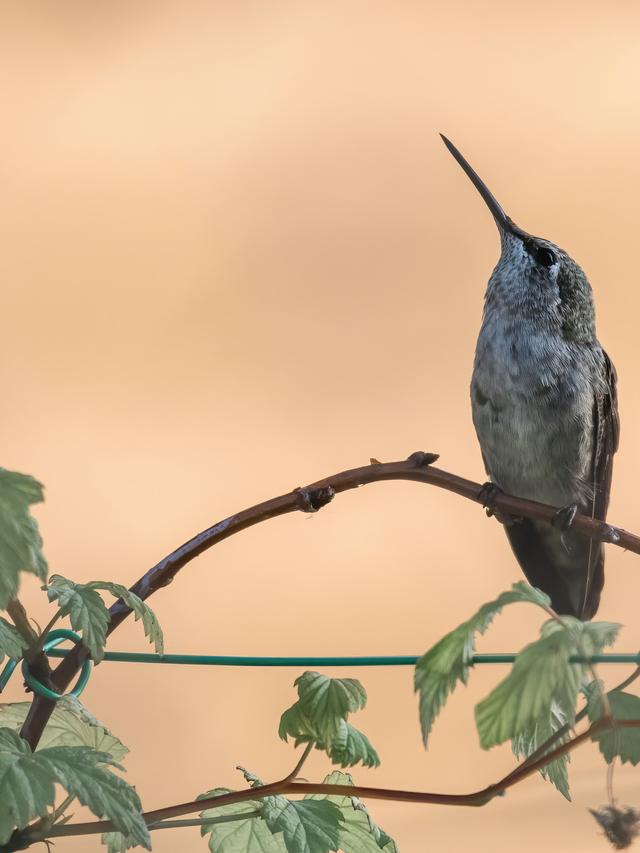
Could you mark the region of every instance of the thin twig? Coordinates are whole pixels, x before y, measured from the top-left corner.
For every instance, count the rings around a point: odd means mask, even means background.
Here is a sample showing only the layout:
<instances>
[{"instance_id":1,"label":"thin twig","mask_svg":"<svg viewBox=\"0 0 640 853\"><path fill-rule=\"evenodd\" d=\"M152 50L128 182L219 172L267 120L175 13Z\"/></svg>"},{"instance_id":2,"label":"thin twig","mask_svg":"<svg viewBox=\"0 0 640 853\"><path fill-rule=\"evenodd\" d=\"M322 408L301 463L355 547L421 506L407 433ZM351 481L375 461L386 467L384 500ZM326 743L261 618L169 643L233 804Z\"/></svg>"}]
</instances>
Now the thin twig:
<instances>
[{"instance_id":1,"label":"thin twig","mask_svg":"<svg viewBox=\"0 0 640 853\"><path fill-rule=\"evenodd\" d=\"M171 582L182 567L209 548L232 535L269 519L295 511L314 512L330 501L335 494L372 483L393 480L409 480L440 487L482 505L482 485L431 466L438 454L416 452L404 461L369 465L344 471L254 506L229 517L200 533L174 551L149 570L130 589L143 600ZM571 530L594 540L611 543L640 555L640 537L586 515L577 514ZM493 507L515 517L524 517L549 523L554 520L558 508L500 493L493 500ZM35 749L55 704L40 696L35 696L20 734ZM77 644L54 671L53 679L58 690L65 691L88 655L85 647ZM110 635L132 611L120 598L110 609Z\"/></svg>"},{"instance_id":2,"label":"thin twig","mask_svg":"<svg viewBox=\"0 0 640 853\"><path fill-rule=\"evenodd\" d=\"M292 781L296 779L300 772L309 755L314 747L314 743L310 741L306 746L298 762L295 767L287 777L285 777L285 781Z\"/></svg>"},{"instance_id":3,"label":"thin twig","mask_svg":"<svg viewBox=\"0 0 640 853\"><path fill-rule=\"evenodd\" d=\"M612 719L601 718L580 734L533 762L525 761L515 771L483 789L467 794L447 794L345 785L335 785L290 781L288 776L277 782L167 807L143 813L142 817L150 828L152 824L164 823L173 818L195 812L275 795L296 794L319 794L327 796L343 796L411 803L460 806L482 806L553 761L568 753L600 733L612 727ZM110 821L95 821L85 823L69 824L55 828L55 837L67 836L88 835L113 831L114 827ZM620 720L615 723L619 728L640 728L640 720ZM22 839L29 841L29 834L23 832Z\"/></svg>"},{"instance_id":4,"label":"thin twig","mask_svg":"<svg viewBox=\"0 0 640 853\"><path fill-rule=\"evenodd\" d=\"M232 822L254 818L259 818L262 813L258 810L228 815L222 815L216 818L208 818L204 819L200 818L193 819L173 820L163 821L148 826L149 831L154 831L160 829L178 828L196 826L207 826L217 824Z\"/></svg>"},{"instance_id":5,"label":"thin twig","mask_svg":"<svg viewBox=\"0 0 640 853\"><path fill-rule=\"evenodd\" d=\"M42 649L45 642L47 636L57 622L63 615L63 611L59 608L41 632L39 637L37 641L37 646L40 651Z\"/></svg>"}]
</instances>

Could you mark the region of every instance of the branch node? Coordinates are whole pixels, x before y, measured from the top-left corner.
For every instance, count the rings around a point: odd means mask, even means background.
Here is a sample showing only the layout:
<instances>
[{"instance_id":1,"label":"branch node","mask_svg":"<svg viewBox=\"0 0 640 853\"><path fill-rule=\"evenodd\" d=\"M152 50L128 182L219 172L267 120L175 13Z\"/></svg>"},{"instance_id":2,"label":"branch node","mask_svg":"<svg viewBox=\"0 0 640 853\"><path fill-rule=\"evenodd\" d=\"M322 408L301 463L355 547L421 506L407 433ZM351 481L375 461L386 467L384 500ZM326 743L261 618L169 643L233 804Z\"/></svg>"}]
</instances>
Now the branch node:
<instances>
[{"instance_id":1,"label":"branch node","mask_svg":"<svg viewBox=\"0 0 640 853\"><path fill-rule=\"evenodd\" d=\"M412 462L416 467L427 467L435 462L439 459L439 454L435 453L420 451L416 451L410 455L407 459L408 462Z\"/></svg>"},{"instance_id":2,"label":"branch node","mask_svg":"<svg viewBox=\"0 0 640 853\"><path fill-rule=\"evenodd\" d=\"M330 486L325 487L307 489L298 487L294 492L298 509L304 512L313 513L330 503L335 495L335 490Z\"/></svg>"},{"instance_id":3,"label":"branch node","mask_svg":"<svg viewBox=\"0 0 640 853\"><path fill-rule=\"evenodd\" d=\"M617 528L611 525L607 525L603 531L602 537L601 541L605 543L615 544L620 541L620 533Z\"/></svg>"}]
</instances>

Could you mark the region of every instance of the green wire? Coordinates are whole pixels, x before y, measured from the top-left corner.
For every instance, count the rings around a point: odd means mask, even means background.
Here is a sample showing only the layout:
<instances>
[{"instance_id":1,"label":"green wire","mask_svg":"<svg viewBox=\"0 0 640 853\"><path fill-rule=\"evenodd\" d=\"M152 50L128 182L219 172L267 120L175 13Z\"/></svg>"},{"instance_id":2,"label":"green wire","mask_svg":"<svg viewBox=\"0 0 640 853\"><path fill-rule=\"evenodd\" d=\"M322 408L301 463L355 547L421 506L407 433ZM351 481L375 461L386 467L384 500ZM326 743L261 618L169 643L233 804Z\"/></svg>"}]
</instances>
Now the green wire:
<instances>
[{"instance_id":1,"label":"green wire","mask_svg":"<svg viewBox=\"0 0 640 853\"><path fill-rule=\"evenodd\" d=\"M225 656L175 654L162 655L149 653L119 652L105 652L103 661L187 665L230 666L243 667L337 667L400 666L414 666L420 658L414 655L402 656L355 656L287 657ZM65 628L52 631L48 634L43 649L50 657L64 658L69 651L55 648L67 638L78 644L80 636ZM640 665L640 653L610 653L594 655L588 659L589 663L615 663ZM491 654L474 654L469 661L470 665L485 664L509 664L516 660L517 655L512 653L495 653ZM28 685L37 693L55 701L62 697L37 681L30 672L27 663L23 661L23 675ZM77 683L70 694L78 697L87 684L91 671L91 660L85 660ZM4 689L18 662L11 659L0 674L0 693ZM588 660L575 654L569 660L573 663L583 663Z\"/></svg>"},{"instance_id":2,"label":"green wire","mask_svg":"<svg viewBox=\"0 0 640 853\"><path fill-rule=\"evenodd\" d=\"M294 657L222 656L177 654L160 655L149 653L115 652L106 651L103 661L193 665L261 667L298 667L307 666L328 667L413 666L419 660L419 656L355 656L345 657L333 656L311 657L304 656ZM612 653L594 655L588 660L593 663L616 663L640 665L640 653ZM471 664L504 664L513 663L517 656L510 653L502 654L476 654L471 657ZM67 650L51 649L47 653L52 657L65 657ZM584 662L584 658L574 656L570 659L572 663Z\"/></svg>"}]
</instances>

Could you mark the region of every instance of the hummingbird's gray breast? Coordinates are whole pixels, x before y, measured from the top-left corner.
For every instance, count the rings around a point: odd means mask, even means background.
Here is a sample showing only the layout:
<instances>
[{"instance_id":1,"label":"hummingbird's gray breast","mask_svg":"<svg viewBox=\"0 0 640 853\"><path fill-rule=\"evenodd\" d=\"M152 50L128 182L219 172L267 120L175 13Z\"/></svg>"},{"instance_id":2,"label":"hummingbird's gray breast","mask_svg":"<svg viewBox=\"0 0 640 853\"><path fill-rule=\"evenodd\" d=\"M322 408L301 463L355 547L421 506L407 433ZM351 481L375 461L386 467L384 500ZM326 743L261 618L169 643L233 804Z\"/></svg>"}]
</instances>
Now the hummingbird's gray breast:
<instances>
[{"instance_id":1,"label":"hummingbird's gray breast","mask_svg":"<svg viewBox=\"0 0 640 853\"><path fill-rule=\"evenodd\" d=\"M592 494L590 474L595 433L594 416L594 388L599 368L597 354L592 347L585 347L552 334L536 323L517 321L498 308L485 314L477 346L471 389L473 419L486 467L493 482L507 493L559 506L575 503L587 506Z\"/></svg>"}]
</instances>

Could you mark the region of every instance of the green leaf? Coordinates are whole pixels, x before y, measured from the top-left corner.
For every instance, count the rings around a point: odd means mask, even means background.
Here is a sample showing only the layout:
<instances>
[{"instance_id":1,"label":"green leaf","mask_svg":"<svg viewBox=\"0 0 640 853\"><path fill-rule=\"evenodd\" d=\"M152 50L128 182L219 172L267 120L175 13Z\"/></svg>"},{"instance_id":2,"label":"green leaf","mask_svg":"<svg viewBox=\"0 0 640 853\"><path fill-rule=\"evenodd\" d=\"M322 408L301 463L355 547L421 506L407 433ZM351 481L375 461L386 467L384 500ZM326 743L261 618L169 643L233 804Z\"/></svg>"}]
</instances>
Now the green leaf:
<instances>
[{"instance_id":1,"label":"green leaf","mask_svg":"<svg viewBox=\"0 0 640 853\"><path fill-rule=\"evenodd\" d=\"M585 663L569 663L572 655L591 655L599 652L606 645L614 641L619 627L608 623L585 623L570 617L563 617L562 624L555 620L547 622L542 626L540 639L524 648L518 655L510 673L475 709L476 722L482 747L486 749L530 732L540 720L546 720L552 706L556 705L569 723L573 722L578 692L585 681L586 667Z\"/></svg>"},{"instance_id":2,"label":"green leaf","mask_svg":"<svg viewBox=\"0 0 640 853\"><path fill-rule=\"evenodd\" d=\"M209 835L209 847L212 853L284 853L285 847L282 837L273 835L263 820L254 817L243 820L217 824L206 824L201 827L201 836ZM249 801L208 808L201 813L200 817L204 819L247 813L262 809L262 801ZM229 793L229 789L217 788L200 795L197 799L202 799Z\"/></svg>"},{"instance_id":3,"label":"green leaf","mask_svg":"<svg viewBox=\"0 0 640 853\"><path fill-rule=\"evenodd\" d=\"M127 850L138 845L134 839L119 832L109 832L101 835L101 842L107 846L108 853L126 853Z\"/></svg>"},{"instance_id":4,"label":"green leaf","mask_svg":"<svg viewBox=\"0 0 640 853\"><path fill-rule=\"evenodd\" d=\"M22 657L22 652L28 645L16 628L0 616L0 662L4 660L5 655L16 661Z\"/></svg>"},{"instance_id":5,"label":"green leaf","mask_svg":"<svg viewBox=\"0 0 640 853\"><path fill-rule=\"evenodd\" d=\"M115 761L121 760L128 751L127 747L104 726L93 717L76 697L64 696L55 706L38 745L39 750L52 746L74 746L83 745L108 754ZM0 725L19 731L31 706L30 702L0 705Z\"/></svg>"},{"instance_id":6,"label":"green leaf","mask_svg":"<svg viewBox=\"0 0 640 853\"><path fill-rule=\"evenodd\" d=\"M313 794L305 796L305 800L328 800L339 808L343 817L343 822L340 827L340 835L339 848L346 853L379 853L380 849L388 853L398 853L395 843L372 819L364 804L357 798L344 795L334 795ZM350 774L335 771L323 780L323 784L344 785L354 785Z\"/></svg>"},{"instance_id":7,"label":"green leaf","mask_svg":"<svg viewBox=\"0 0 640 853\"><path fill-rule=\"evenodd\" d=\"M433 724L447 699L459 682L466 685L475 647L475 636L484 633L496 615L508 604L519 602L532 603L544 608L550 607L550 599L546 594L522 581L514 584L510 590L503 593L494 600L485 604L468 620L449 633L419 659L415 669L414 683L415 691L419 693L419 710L423 740L426 748Z\"/></svg>"},{"instance_id":8,"label":"green leaf","mask_svg":"<svg viewBox=\"0 0 640 853\"><path fill-rule=\"evenodd\" d=\"M346 720L349 713L366 705L366 693L360 682L352 679L331 679L314 672L306 672L296 680L300 699L282 714L279 726L279 736L286 741L292 736L297 747L300 743L313 742L317 749L325 751L333 763L346 767L360 763L372 767L380 765L378 754L367 737Z\"/></svg>"},{"instance_id":9,"label":"green leaf","mask_svg":"<svg viewBox=\"0 0 640 853\"><path fill-rule=\"evenodd\" d=\"M112 772L106 768L112 766L118 767L108 754L99 752L86 747L59 746L46 748L37 752L35 756L38 760L52 768L58 782L83 805L87 806L98 817L110 820L118 832L130 837L136 844L150 849L150 841L147 828L141 814L142 809L140 800L134 788Z\"/></svg>"},{"instance_id":10,"label":"green leaf","mask_svg":"<svg viewBox=\"0 0 640 853\"><path fill-rule=\"evenodd\" d=\"M44 816L54 801L56 777L51 767L31 752L29 745L12 730L0 727L0 845L6 844L15 828L22 829L34 818Z\"/></svg>"},{"instance_id":11,"label":"green leaf","mask_svg":"<svg viewBox=\"0 0 640 853\"><path fill-rule=\"evenodd\" d=\"M611 645L615 642L621 626L619 623L602 622L581 622L578 620L572 620L569 624L569 628L573 628L573 622L577 622L579 639L576 648L578 653L582 654L589 657L599 653L606 647ZM562 617L563 620L570 620L570 617Z\"/></svg>"},{"instance_id":12,"label":"green leaf","mask_svg":"<svg viewBox=\"0 0 640 853\"><path fill-rule=\"evenodd\" d=\"M92 657L96 661L100 661L103 657L107 629L109 622L109 613L100 595L94 590L83 584L77 584L59 575L53 575L48 582L47 593L50 601L56 600L63 616L68 614L73 629L79 632Z\"/></svg>"},{"instance_id":13,"label":"green leaf","mask_svg":"<svg viewBox=\"0 0 640 853\"><path fill-rule=\"evenodd\" d=\"M599 748L607 763L611 763L616 756L624 763L628 762L635 766L640 762L640 728L610 729L594 736L592 740L598 742ZM608 695L609 706L614 719L621 720L640 720L640 697L623 691L610 691ZM588 706L588 712L589 718L592 723L603 716L602 699L599 692L590 691Z\"/></svg>"},{"instance_id":14,"label":"green leaf","mask_svg":"<svg viewBox=\"0 0 640 853\"><path fill-rule=\"evenodd\" d=\"M295 745L312 741L316 743L321 741L320 735L315 730L309 718L298 701L284 712L281 717L278 732L280 738L286 742L288 741L288 736L294 738Z\"/></svg>"},{"instance_id":15,"label":"green leaf","mask_svg":"<svg viewBox=\"0 0 640 853\"><path fill-rule=\"evenodd\" d=\"M43 486L30 476L0 468L0 610L5 610L10 599L17 594L19 586L19 571L25 571L35 574L44 582L47 575L47 564L41 550L42 541L36 520L29 513L29 505L43 501Z\"/></svg>"},{"instance_id":16,"label":"green leaf","mask_svg":"<svg viewBox=\"0 0 640 853\"><path fill-rule=\"evenodd\" d=\"M374 767L379 766L380 762L379 756L367 737L348 722L341 719L337 733L328 751L332 763L345 767L350 767L360 763L368 767Z\"/></svg>"},{"instance_id":17,"label":"green leaf","mask_svg":"<svg viewBox=\"0 0 640 853\"><path fill-rule=\"evenodd\" d=\"M520 758L527 758L554 734L565 725L566 719L558 706L552 703L547 716L541 716L532 728L515 737L512 741L512 748L515 755ZM560 791L567 800L571 800L569 789L568 775L569 753L543 767L539 772ZM553 749L567 741L568 734L555 741L551 749Z\"/></svg>"},{"instance_id":18,"label":"green leaf","mask_svg":"<svg viewBox=\"0 0 640 853\"><path fill-rule=\"evenodd\" d=\"M330 746L340 727L341 722L346 720L349 713L364 707L366 703L366 692L360 682L354 679L332 679L315 672L309 671L298 677L294 683L298 687L299 700L282 714L279 729L279 736L286 741L288 736L293 736L297 745L302 742L315 741L321 749Z\"/></svg>"},{"instance_id":19,"label":"green leaf","mask_svg":"<svg viewBox=\"0 0 640 853\"><path fill-rule=\"evenodd\" d=\"M281 796L265 798L262 813L264 822L272 833L282 833L287 853L327 853L339 850L339 831L343 819L339 807L328 801L311 801L305 800L291 801Z\"/></svg>"},{"instance_id":20,"label":"green leaf","mask_svg":"<svg viewBox=\"0 0 640 853\"><path fill-rule=\"evenodd\" d=\"M138 596L123 585L111 582L95 581L85 584L86 588L97 590L102 589L109 592L116 598L122 598L124 602L133 612L136 621L141 620L145 635L154 646L157 653L162 654L164 650L163 633L154 611Z\"/></svg>"}]
</instances>

